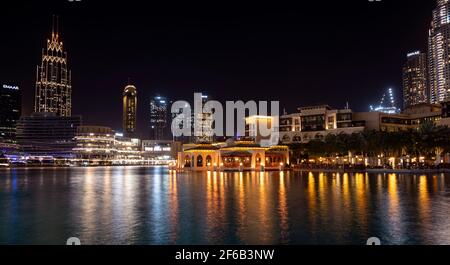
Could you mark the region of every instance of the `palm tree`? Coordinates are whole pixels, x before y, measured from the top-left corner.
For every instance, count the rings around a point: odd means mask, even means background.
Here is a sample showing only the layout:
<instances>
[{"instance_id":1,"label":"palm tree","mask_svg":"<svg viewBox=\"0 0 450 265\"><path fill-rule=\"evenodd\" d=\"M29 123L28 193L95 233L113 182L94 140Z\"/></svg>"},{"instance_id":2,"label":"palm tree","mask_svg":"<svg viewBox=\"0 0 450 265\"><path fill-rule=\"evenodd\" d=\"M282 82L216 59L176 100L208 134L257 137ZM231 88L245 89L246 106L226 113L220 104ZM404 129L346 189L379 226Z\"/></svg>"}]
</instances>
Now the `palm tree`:
<instances>
[{"instance_id":1,"label":"palm tree","mask_svg":"<svg viewBox=\"0 0 450 265\"><path fill-rule=\"evenodd\" d=\"M304 157L306 156L304 155L305 151L305 145L300 143L301 144L294 144L290 145L290 148L292 161L294 161L298 162L305 158Z\"/></svg>"},{"instance_id":2,"label":"palm tree","mask_svg":"<svg viewBox=\"0 0 450 265\"><path fill-rule=\"evenodd\" d=\"M377 161L379 156L384 156L385 149L384 137L384 133L379 131L373 130L366 130L361 133L362 137L362 151L365 157L368 157L369 161L369 165L373 166L377 164L375 161Z\"/></svg>"},{"instance_id":3,"label":"palm tree","mask_svg":"<svg viewBox=\"0 0 450 265\"><path fill-rule=\"evenodd\" d=\"M321 140L311 140L307 145L307 152L309 155L316 156L322 156L320 157L326 156L327 151L325 142Z\"/></svg>"},{"instance_id":4,"label":"palm tree","mask_svg":"<svg viewBox=\"0 0 450 265\"><path fill-rule=\"evenodd\" d=\"M340 143L339 144L338 137L334 134L330 134L325 137L325 145L327 152L327 157L333 157L339 155L340 151L341 148L339 147Z\"/></svg>"}]
</instances>

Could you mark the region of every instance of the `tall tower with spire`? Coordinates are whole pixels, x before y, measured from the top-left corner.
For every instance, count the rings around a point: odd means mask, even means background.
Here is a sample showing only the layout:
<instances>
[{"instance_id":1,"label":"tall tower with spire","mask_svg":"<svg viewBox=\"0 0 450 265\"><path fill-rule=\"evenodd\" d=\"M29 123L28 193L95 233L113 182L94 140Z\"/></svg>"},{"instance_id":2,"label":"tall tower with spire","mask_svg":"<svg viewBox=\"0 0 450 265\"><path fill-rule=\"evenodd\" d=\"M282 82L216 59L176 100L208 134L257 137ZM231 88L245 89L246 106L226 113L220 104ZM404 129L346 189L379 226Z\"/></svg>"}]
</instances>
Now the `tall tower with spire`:
<instances>
[{"instance_id":1,"label":"tall tower with spire","mask_svg":"<svg viewBox=\"0 0 450 265\"><path fill-rule=\"evenodd\" d=\"M72 116L72 97L71 74L70 70L68 69L67 54L63 48L63 43L60 38L58 17L53 16L51 39L47 39L47 47L42 50L42 61L40 66L37 66L37 71L35 91L35 104L34 108L35 112L55 113L58 117L68 117Z\"/></svg>"},{"instance_id":2,"label":"tall tower with spire","mask_svg":"<svg viewBox=\"0 0 450 265\"><path fill-rule=\"evenodd\" d=\"M125 88L123 92L123 128L124 132L123 132L126 137L136 137L137 121L137 89L133 84L132 86L129 81L128 84Z\"/></svg>"}]
</instances>

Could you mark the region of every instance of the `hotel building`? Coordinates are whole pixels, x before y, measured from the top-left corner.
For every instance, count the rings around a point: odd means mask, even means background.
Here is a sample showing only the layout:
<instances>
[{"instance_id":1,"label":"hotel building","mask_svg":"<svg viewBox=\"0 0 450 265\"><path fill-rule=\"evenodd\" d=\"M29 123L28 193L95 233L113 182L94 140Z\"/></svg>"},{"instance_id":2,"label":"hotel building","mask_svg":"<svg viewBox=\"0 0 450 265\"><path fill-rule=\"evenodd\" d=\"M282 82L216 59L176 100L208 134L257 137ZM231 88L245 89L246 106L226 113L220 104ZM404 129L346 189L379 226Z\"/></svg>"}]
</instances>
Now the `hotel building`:
<instances>
[{"instance_id":1,"label":"hotel building","mask_svg":"<svg viewBox=\"0 0 450 265\"><path fill-rule=\"evenodd\" d=\"M420 125L427 122L431 122L440 125L450 126L450 102L444 102L437 105L424 103L406 108L401 114L386 113L380 112L354 112L349 109L339 110L335 110L328 106L317 106L301 108L299 113L285 115L280 118L280 139L283 144L294 144L307 143L313 140L324 140L329 135L350 134L357 133L368 130L391 132L413 129L418 129Z\"/></svg>"},{"instance_id":2,"label":"hotel building","mask_svg":"<svg viewBox=\"0 0 450 265\"><path fill-rule=\"evenodd\" d=\"M352 110L348 109L336 110L327 105L322 105L320 106L315 106L300 108L298 113L281 116L280 121L280 139L283 144L302 143L306 143L312 140L324 140L328 134L338 134L342 133L349 134L360 132L365 129L365 123L354 119Z\"/></svg>"},{"instance_id":3,"label":"hotel building","mask_svg":"<svg viewBox=\"0 0 450 265\"><path fill-rule=\"evenodd\" d=\"M428 103L427 88L428 88L427 71L427 59L426 54L417 51L407 55L407 61L403 68L403 90L404 108L409 108L409 107L425 103Z\"/></svg>"}]
</instances>

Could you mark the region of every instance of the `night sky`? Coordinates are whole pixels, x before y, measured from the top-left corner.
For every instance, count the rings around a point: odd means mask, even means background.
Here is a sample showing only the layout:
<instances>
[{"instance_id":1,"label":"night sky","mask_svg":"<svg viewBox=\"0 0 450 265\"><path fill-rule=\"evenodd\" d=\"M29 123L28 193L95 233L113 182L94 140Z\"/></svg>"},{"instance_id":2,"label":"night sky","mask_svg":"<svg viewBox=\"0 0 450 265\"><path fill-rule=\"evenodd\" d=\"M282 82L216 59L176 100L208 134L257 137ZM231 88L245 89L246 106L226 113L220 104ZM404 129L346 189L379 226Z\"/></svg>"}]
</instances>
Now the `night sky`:
<instances>
[{"instance_id":1,"label":"night sky","mask_svg":"<svg viewBox=\"0 0 450 265\"><path fill-rule=\"evenodd\" d=\"M149 98L156 93L174 100L193 100L193 92L202 91L219 100L280 100L282 109L292 112L301 106L326 103L342 109L348 100L351 108L357 111L366 111L369 104L377 104L387 87L393 87L400 101L402 69L407 53L419 49L426 52L428 31L435 2L430 0L383 0L374 4L365 0L353 1L297 1L296 5L283 1L255 2L211 1L207 2L185 1L166 1L162 4L151 1L99 1L85 0L81 2L55 1L37 1L33 3L17 0L15 4L0 3L0 82L11 82L20 84L23 90L24 114L32 112L36 69L41 59L41 51L50 35L53 13L60 16L61 32L73 77L73 113L83 116L84 125L103 125L121 130L122 108L121 95L129 77L137 87L139 95L139 131L145 135L148 126Z\"/></svg>"}]
</instances>

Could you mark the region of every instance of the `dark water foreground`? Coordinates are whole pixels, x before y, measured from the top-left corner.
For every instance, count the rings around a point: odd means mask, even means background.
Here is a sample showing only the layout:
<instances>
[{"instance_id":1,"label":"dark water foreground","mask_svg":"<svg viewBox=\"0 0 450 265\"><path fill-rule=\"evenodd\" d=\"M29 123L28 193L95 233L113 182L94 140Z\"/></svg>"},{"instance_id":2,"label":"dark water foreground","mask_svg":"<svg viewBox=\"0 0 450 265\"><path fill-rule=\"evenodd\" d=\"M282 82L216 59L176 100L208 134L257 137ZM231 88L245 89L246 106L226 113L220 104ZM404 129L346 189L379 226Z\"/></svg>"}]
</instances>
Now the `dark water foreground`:
<instances>
[{"instance_id":1,"label":"dark water foreground","mask_svg":"<svg viewBox=\"0 0 450 265\"><path fill-rule=\"evenodd\" d=\"M432 175L357 174L281 173L171 173L165 168L136 167L112 168L103 168L31 169L0 169L0 244L64 244L69 237L79 237L83 244L317 244L364 244L369 237L378 237L386 244L450 244L450 174Z\"/></svg>"}]
</instances>

